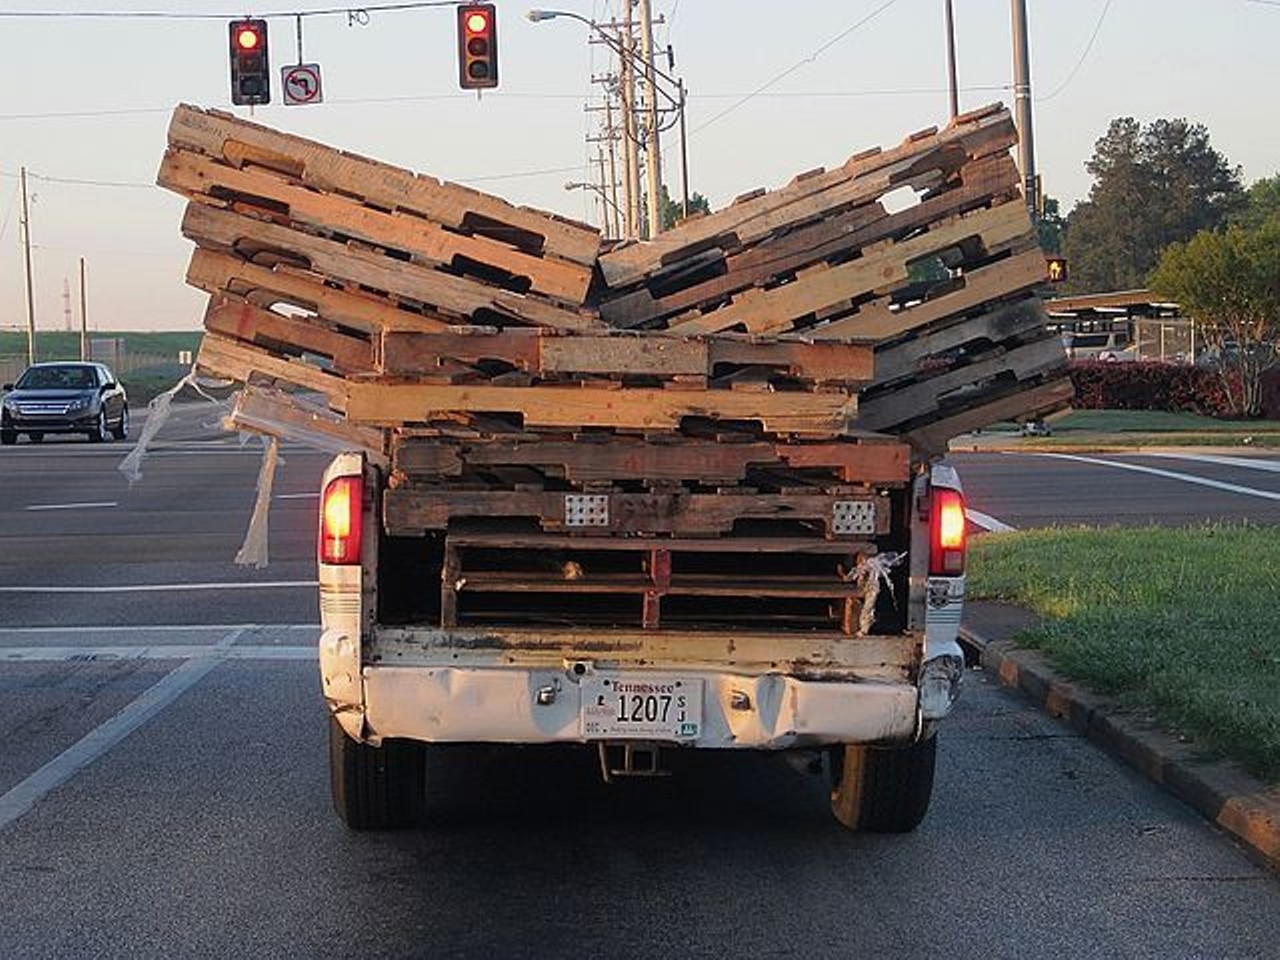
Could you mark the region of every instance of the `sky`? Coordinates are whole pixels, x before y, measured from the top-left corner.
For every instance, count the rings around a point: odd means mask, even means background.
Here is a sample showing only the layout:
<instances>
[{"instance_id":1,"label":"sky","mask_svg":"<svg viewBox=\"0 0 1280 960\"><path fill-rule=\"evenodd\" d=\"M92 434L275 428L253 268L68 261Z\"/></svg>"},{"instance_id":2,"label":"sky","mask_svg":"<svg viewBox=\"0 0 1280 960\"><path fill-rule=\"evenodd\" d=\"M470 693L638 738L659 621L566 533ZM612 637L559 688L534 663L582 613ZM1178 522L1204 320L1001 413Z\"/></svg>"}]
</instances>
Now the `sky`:
<instances>
[{"instance_id":1,"label":"sky","mask_svg":"<svg viewBox=\"0 0 1280 960\"><path fill-rule=\"evenodd\" d=\"M69 283L74 320L78 324L78 260L87 261L89 326L101 330L198 329L205 297L182 282L192 245L179 234L183 200L153 185L169 115L179 101L230 110L226 21L244 13L270 14L272 68L298 61L294 13L329 6L300 0L261 0L258 8L174 0L74 0L60 3L0 1L0 322L0 329L21 328L26 320L18 205L18 169L29 171L37 328L64 328L64 283ZM501 0L498 5L501 87L480 97L457 89L454 15L449 7L303 18L304 61L323 66L324 104L286 107L276 104L256 109L255 121L583 220L600 218L589 193L564 189L567 181L589 179L587 136L596 122L587 104L600 101L589 77L609 70L607 50L588 43L586 26L568 19L530 23L523 14L535 4L607 20L626 0ZM872 145L894 145L908 133L947 121L944 0L653 0L658 44L675 52L675 73L687 79L691 185L716 207L749 190L780 185L802 170L834 165ZM1208 126L1213 143L1250 181L1280 173L1280 0L1028 0L1037 159L1046 191L1070 209L1091 187L1083 165L1112 118L1184 117ZM1012 103L1010 0L954 0L962 110L999 100ZM208 19L8 17L6 13L80 11L203 13ZM664 139L664 179L679 196L678 146L673 132Z\"/></svg>"}]
</instances>

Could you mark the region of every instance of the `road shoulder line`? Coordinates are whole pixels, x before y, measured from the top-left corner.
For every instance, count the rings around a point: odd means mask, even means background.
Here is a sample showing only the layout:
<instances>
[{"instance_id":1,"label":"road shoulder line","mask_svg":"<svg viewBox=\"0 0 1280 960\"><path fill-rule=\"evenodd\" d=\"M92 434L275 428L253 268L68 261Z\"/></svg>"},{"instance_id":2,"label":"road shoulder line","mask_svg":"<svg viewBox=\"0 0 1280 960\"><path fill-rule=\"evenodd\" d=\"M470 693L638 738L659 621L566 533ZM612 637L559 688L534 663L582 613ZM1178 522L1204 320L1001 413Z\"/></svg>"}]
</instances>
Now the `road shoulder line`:
<instances>
[{"instance_id":1,"label":"road shoulder line","mask_svg":"<svg viewBox=\"0 0 1280 960\"><path fill-rule=\"evenodd\" d=\"M1238 767L1225 761L1205 761L1196 757L1193 748L1123 710L1117 704L1056 673L1039 652L1022 649L1009 640L989 638L967 626L961 626L961 640L979 653L983 670L1004 686L1018 690L1044 710L1198 811L1217 826L1234 836L1252 857L1273 871L1280 872L1280 790L1270 789Z\"/></svg>"},{"instance_id":2,"label":"road shoulder line","mask_svg":"<svg viewBox=\"0 0 1280 960\"><path fill-rule=\"evenodd\" d=\"M1032 455L1114 468L1136 472L1258 498L1276 501L1280 501L1280 493L1215 480L1208 478L1145 466L1071 454L1037 453Z\"/></svg>"}]
</instances>

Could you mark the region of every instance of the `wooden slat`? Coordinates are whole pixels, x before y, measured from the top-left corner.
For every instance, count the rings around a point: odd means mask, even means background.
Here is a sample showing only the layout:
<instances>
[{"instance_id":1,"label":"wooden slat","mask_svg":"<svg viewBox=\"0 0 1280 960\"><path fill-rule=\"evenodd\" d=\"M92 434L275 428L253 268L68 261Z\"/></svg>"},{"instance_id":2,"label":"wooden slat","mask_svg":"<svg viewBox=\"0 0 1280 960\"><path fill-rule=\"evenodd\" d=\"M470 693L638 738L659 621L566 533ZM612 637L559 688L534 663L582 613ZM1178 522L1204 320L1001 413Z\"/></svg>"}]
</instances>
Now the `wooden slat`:
<instances>
[{"instance_id":1,"label":"wooden slat","mask_svg":"<svg viewBox=\"0 0 1280 960\"><path fill-rule=\"evenodd\" d=\"M600 236L589 227L526 208L518 208L498 198L462 186L441 181L239 119L231 114L181 105L175 109L168 132L169 144L239 165L247 159L279 169L322 191L344 191L383 208L408 210L448 227L469 232L478 225L477 217L541 238L542 252L591 267L600 248ZM513 243L519 245L520 237L511 237Z\"/></svg>"},{"instance_id":2,"label":"wooden slat","mask_svg":"<svg viewBox=\"0 0 1280 960\"><path fill-rule=\"evenodd\" d=\"M727 420L756 420L768 430L782 433L839 434L856 410L856 397L842 392L742 393L727 390L631 389L600 390L570 386L500 387L490 386L350 383L347 414L358 423L385 425L424 422L444 413L518 413L527 426L556 427L622 427L640 429L676 429L685 416Z\"/></svg>"},{"instance_id":3,"label":"wooden slat","mask_svg":"<svg viewBox=\"0 0 1280 960\"><path fill-rule=\"evenodd\" d=\"M915 428L903 436L923 456L932 457L944 455L952 438L1007 420L1023 420L1046 416L1069 406L1074 395L1074 389L1069 378L1065 377L1032 386L1024 385L1012 393Z\"/></svg>"},{"instance_id":4,"label":"wooden slat","mask_svg":"<svg viewBox=\"0 0 1280 960\"><path fill-rule=\"evenodd\" d=\"M1021 202L1010 202L990 209L977 211L934 225L926 234L893 244L846 263L774 288L750 290L736 297L730 305L708 313L677 319L669 325L670 332L685 334L712 333L743 324L751 333L766 334L789 329L795 320L838 303L903 283L908 279L908 261L941 251L969 238L980 238L987 247L996 247L1029 235L1031 227L1027 210Z\"/></svg>"},{"instance_id":5,"label":"wooden slat","mask_svg":"<svg viewBox=\"0 0 1280 960\"><path fill-rule=\"evenodd\" d=\"M276 224L194 203L189 204L183 222L183 234L205 247L243 254L253 248L292 255L304 259L314 271L342 281L356 283L425 303L442 310L469 317L477 311L488 310L519 322L562 329L589 329L600 325L595 318L539 300L491 287L478 282L398 260L351 245L310 236Z\"/></svg>"},{"instance_id":6,"label":"wooden slat","mask_svg":"<svg viewBox=\"0 0 1280 960\"><path fill-rule=\"evenodd\" d=\"M211 297L204 318L205 330L259 345L287 344L299 353L311 353L330 358L338 372L374 372L373 343L368 340L331 330L316 323L282 316L252 304L242 298L224 294Z\"/></svg>"},{"instance_id":7,"label":"wooden slat","mask_svg":"<svg viewBox=\"0 0 1280 960\"><path fill-rule=\"evenodd\" d=\"M715 538L592 538L585 541L582 537L563 534L528 534L516 532L488 533L464 531L459 533L450 531L447 542L457 547L522 550L577 550L644 553L656 549L672 552L717 553L771 553L833 555L876 555L879 549L871 541L827 540L818 538L739 536Z\"/></svg>"},{"instance_id":8,"label":"wooden slat","mask_svg":"<svg viewBox=\"0 0 1280 960\"><path fill-rule=\"evenodd\" d=\"M684 223L646 243L627 246L601 256L600 265L609 287L619 288L639 281L647 274L693 250L703 248L726 236L735 237L740 244L763 238L778 227L831 212L843 206L872 201L897 185L926 181L937 169L955 170L968 159L988 155L1016 143L1016 136L1008 110L950 128L924 141L908 141L896 149L856 156L841 168L800 180L746 203L737 204Z\"/></svg>"},{"instance_id":9,"label":"wooden slat","mask_svg":"<svg viewBox=\"0 0 1280 960\"><path fill-rule=\"evenodd\" d=\"M273 268L250 263L238 257L197 247L193 253L186 277L188 283L211 294L226 292L240 295L259 306L269 307L281 304L315 312L322 318L373 334L388 330L441 331L449 328L445 320L401 309L383 298L363 293L326 286L322 277L280 264Z\"/></svg>"},{"instance_id":10,"label":"wooden slat","mask_svg":"<svg viewBox=\"0 0 1280 960\"><path fill-rule=\"evenodd\" d=\"M360 450L375 464L384 465L387 461L384 445L384 432L376 429L355 427L334 416L328 416L284 392L245 385L237 394L228 422L234 428L285 438L316 448L336 453L347 450Z\"/></svg>"},{"instance_id":11,"label":"wooden slat","mask_svg":"<svg viewBox=\"0 0 1280 960\"><path fill-rule=\"evenodd\" d=\"M936 412L950 393L977 385L1002 374L1013 373L1018 380L1025 380L1057 368L1065 368L1066 359L1061 340L1053 333L1041 338L1006 351L998 351L991 358L968 364L947 372L923 379L883 395L865 400L859 411L859 426L865 429L885 430Z\"/></svg>"},{"instance_id":12,"label":"wooden slat","mask_svg":"<svg viewBox=\"0 0 1280 960\"><path fill-rule=\"evenodd\" d=\"M774 519L830 525L834 500L857 499L844 496L770 494L609 494L609 527L580 528L586 545L593 535L631 533L690 535L717 535L729 532L737 521L748 519ZM564 493L513 491L476 491L404 487L386 490L383 500L383 521L390 535L417 535L427 530L446 529L451 521L464 518L533 518L549 530L569 529L564 524ZM877 498L877 534L888 533L890 520L887 498Z\"/></svg>"},{"instance_id":13,"label":"wooden slat","mask_svg":"<svg viewBox=\"0 0 1280 960\"><path fill-rule=\"evenodd\" d=\"M1037 247L964 273L960 288L924 302L899 309L890 309L887 298L868 304L853 315L809 329L806 334L816 340L842 340L849 337L884 340L916 330L943 319L1003 298L1019 294L1045 282L1046 268L1043 253Z\"/></svg>"},{"instance_id":14,"label":"wooden slat","mask_svg":"<svg viewBox=\"0 0 1280 960\"><path fill-rule=\"evenodd\" d=\"M533 256L488 238L455 233L419 216L378 210L345 196L317 192L283 178L282 174L249 168L237 169L190 152L169 150L162 163L157 182L162 186L188 196L226 197L230 193L243 197L260 198L287 209L289 218L297 223L341 234L414 255L431 264L450 265L460 256L530 279L532 290L575 305L584 303L592 274L590 266Z\"/></svg>"},{"instance_id":15,"label":"wooden slat","mask_svg":"<svg viewBox=\"0 0 1280 960\"><path fill-rule=\"evenodd\" d=\"M245 383L255 376L270 378L322 393L335 410L344 411L347 401L347 383L341 378L302 361L281 359L255 347L212 334L206 334L202 340L195 366L213 376Z\"/></svg>"}]
</instances>

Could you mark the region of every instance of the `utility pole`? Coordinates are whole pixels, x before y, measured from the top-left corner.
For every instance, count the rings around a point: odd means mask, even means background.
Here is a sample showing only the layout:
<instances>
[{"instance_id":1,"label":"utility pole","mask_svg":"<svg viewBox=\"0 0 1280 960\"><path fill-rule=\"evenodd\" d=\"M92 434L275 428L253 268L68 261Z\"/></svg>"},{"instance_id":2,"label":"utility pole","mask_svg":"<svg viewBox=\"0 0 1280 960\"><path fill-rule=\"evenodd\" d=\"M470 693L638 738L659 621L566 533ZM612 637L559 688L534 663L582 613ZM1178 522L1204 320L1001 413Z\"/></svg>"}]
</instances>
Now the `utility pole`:
<instances>
[{"instance_id":1,"label":"utility pole","mask_svg":"<svg viewBox=\"0 0 1280 960\"><path fill-rule=\"evenodd\" d=\"M683 78L681 78L678 85L679 97L679 122L682 178L682 217L687 218L690 212L689 203L689 174L687 140L686 115L687 91L684 84Z\"/></svg>"},{"instance_id":2,"label":"utility pole","mask_svg":"<svg viewBox=\"0 0 1280 960\"><path fill-rule=\"evenodd\" d=\"M635 58L635 46L632 11L632 0L622 0L625 9L622 41L623 55L620 59L619 73L623 116L624 177L626 187L627 215L626 233L628 240L645 236L641 228L641 191L639 170L638 140L636 127L634 62Z\"/></svg>"},{"instance_id":3,"label":"utility pole","mask_svg":"<svg viewBox=\"0 0 1280 960\"><path fill-rule=\"evenodd\" d=\"M950 118L954 120L959 114L959 105L954 20L953 9L953 0L945 0L945 19L947 39L947 56L949 87Z\"/></svg>"},{"instance_id":4,"label":"utility pole","mask_svg":"<svg viewBox=\"0 0 1280 960\"><path fill-rule=\"evenodd\" d=\"M79 260L80 284L80 361L89 361L87 314L86 267L85 260L82 256Z\"/></svg>"},{"instance_id":5,"label":"utility pole","mask_svg":"<svg viewBox=\"0 0 1280 960\"><path fill-rule=\"evenodd\" d=\"M24 251L28 346L28 365L36 363L35 325L31 256L30 224L29 215L26 170L24 165L20 170L20 176L22 207L21 221Z\"/></svg>"},{"instance_id":6,"label":"utility pole","mask_svg":"<svg viewBox=\"0 0 1280 960\"><path fill-rule=\"evenodd\" d=\"M1035 169L1028 31L1026 0L1011 0L1014 56L1015 118L1019 136L1019 163L1023 181L1024 199L1028 207L1033 222L1038 221L1037 198L1037 178Z\"/></svg>"},{"instance_id":7,"label":"utility pole","mask_svg":"<svg viewBox=\"0 0 1280 960\"><path fill-rule=\"evenodd\" d=\"M639 8L646 108L645 135L648 198L649 238L655 237L662 231L661 212L662 207L660 142L655 71L652 21L651 12L651 0L639 0Z\"/></svg>"},{"instance_id":8,"label":"utility pole","mask_svg":"<svg viewBox=\"0 0 1280 960\"><path fill-rule=\"evenodd\" d=\"M612 94L606 90L605 111L606 136L608 147L608 169L609 187L612 203L613 238L622 237L618 214L619 209L618 198L616 160L616 132L614 124Z\"/></svg>"}]
</instances>

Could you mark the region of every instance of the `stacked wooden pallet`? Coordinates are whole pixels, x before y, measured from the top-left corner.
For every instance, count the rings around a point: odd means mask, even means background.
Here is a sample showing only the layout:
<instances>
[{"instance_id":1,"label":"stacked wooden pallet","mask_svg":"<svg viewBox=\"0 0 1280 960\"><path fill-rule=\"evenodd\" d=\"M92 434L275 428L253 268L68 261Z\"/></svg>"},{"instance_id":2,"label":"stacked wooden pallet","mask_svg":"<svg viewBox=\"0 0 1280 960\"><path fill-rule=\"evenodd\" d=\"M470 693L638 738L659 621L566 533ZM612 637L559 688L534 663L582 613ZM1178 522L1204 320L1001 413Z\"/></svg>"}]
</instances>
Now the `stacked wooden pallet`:
<instances>
[{"instance_id":1,"label":"stacked wooden pallet","mask_svg":"<svg viewBox=\"0 0 1280 960\"><path fill-rule=\"evenodd\" d=\"M855 629L876 543L894 524L887 490L910 482L911 452L936 454L957 431L1062 405L1061 348L1046 336L1033 289L1044 273L1008 154L1014 136L1007 112L993 108L912 138L895 150L858 155L837 170L807 173L780 190L751 196L651 241L601 252L601 237L589 227L215 112L182 106L174 114L158 182L190 199L182 232L196 243L187 281L210 294L198 364L206 373L246 383L233 420L245 428L365 450L389 471L383 522L393 536L440 536L445 589L438 613L444 626L495 609L469 595L498 595L498 610L515 595L622 596L646 628L662 624L661 597L718 598L756 618L760 599L794 602L785 615ZM725 578L743 554L762 558L750 577ZM894 213L886 195L905 188L914 202ZM588 563L607 572L588 578L570 575ZM323 398L319 409L301 399L300 390ZM514 550L492 565L500 542Z\"/></svg>"}]
</instances>

